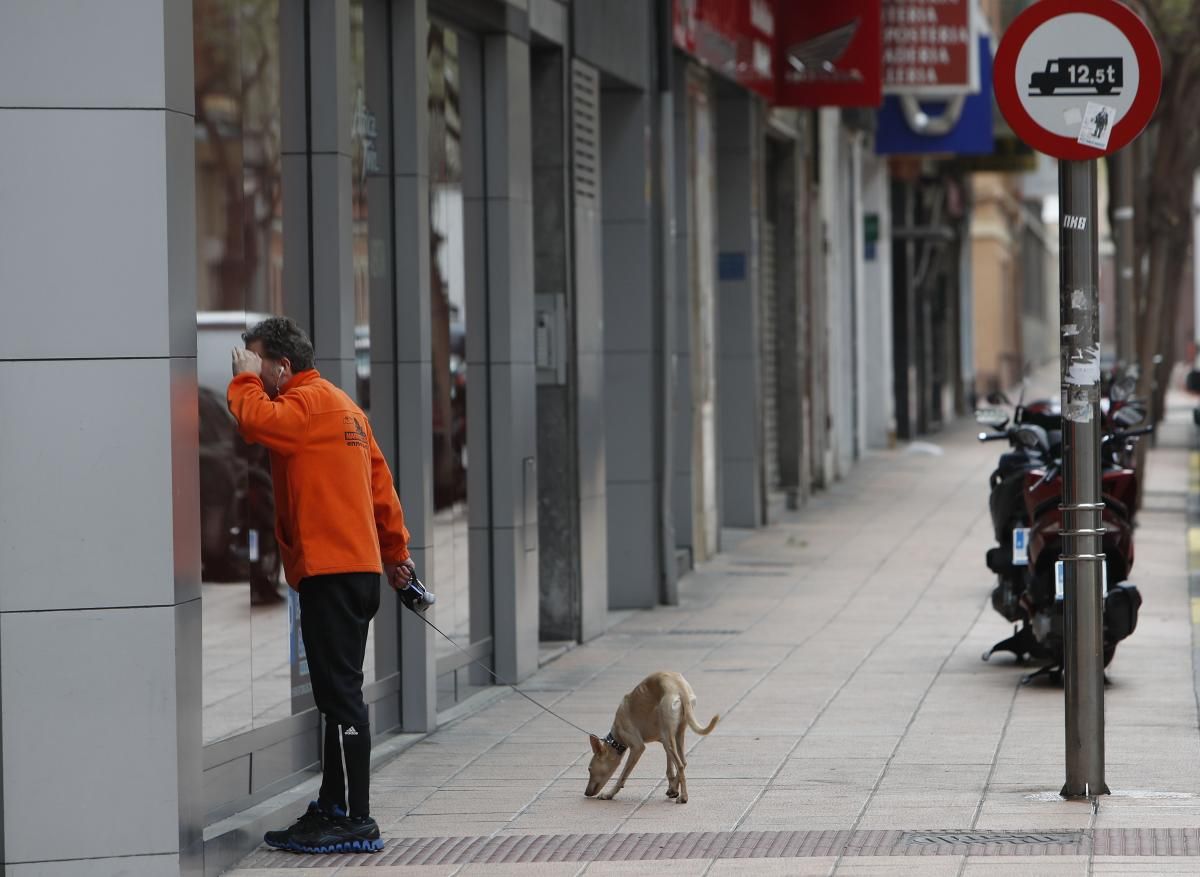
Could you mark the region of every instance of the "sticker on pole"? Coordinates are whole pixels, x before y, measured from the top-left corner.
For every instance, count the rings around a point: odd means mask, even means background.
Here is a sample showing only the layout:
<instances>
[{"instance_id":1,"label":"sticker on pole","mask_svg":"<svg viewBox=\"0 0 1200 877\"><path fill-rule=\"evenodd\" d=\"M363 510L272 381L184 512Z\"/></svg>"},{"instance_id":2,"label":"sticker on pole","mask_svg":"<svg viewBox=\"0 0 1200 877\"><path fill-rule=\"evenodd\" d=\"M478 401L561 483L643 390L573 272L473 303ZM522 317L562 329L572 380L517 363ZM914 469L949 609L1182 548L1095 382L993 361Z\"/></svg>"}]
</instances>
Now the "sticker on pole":
<instances>
[{"instance_id":1,"label":"sticker on pole","mask_svg":"<svg viewBox=\"0 0 1200 877\"><path fill-rule=\"evenodd\" d=\"M1105 105L1089 102L1083 114L1080 133L1077 139L1079 143L1103 150L1107 149L1112 129L1111 120L1116 116L1116 109Z\"/></svg>"},{"instance_id":2,"label":"sticker on pole","mask_svg":"<svg viewBox=\"0 0 1200 877\"><path fill-rule=\"evenodd\" d=\"M1162 76L1160 56L1150 31L1133 11L1115 0L1040 0L1012 21L1000 43L994 63L994 88L1000 109L1014 132L1027 144L1048 155L1065 160L1090 160L1114 152L1131 142L1149 123L1159 100Z\"/></svg>"}]
</instances>

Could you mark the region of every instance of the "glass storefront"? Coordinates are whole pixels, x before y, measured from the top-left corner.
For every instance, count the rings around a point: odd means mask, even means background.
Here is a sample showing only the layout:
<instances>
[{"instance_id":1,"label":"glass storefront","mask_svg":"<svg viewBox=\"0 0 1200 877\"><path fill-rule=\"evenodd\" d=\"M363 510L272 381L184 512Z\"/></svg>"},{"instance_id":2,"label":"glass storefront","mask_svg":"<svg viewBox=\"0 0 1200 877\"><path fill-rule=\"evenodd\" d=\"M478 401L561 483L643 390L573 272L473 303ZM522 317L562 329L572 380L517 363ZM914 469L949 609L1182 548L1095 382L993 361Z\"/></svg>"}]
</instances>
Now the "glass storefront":
<instances>
[{"instance_id":1,"label":"glass storefront","mask_svg":"<svg viewBox=\"0 0 1200 877\"><path fill-rule=\"evenodd\" d=\"M200 464L204 638L204 740L211 743L290 713L287 597L274 535L274 510L269 463L265 450L242 442L224 399L230 375L230 349L241 345L240 334L264 315L281 312L283 263L279 22L279 0L196 0L194 7L198 377L200 386Z\"/></svg>"},{"instance_id":2,"label":"glass storefront","mask_svg":"<svg viewBox=\"0 0 1200 877\"><path fill-rule=\"evenodd\" d=\"M266 316L284 313L284 209L305 210L306 192L284 201L281 98L285 87L304 90L304 82L281 83L282 52L303 53L304 46L280 46L281 34L303 33L281 17L281 0L197 0L193 6L196 95L197 287L198 370L200 389L204 698L204 741L209 744L300 713L312 705L298 624L298 601L285 582L274 534L274 503L267 450L241 441L224 399L230 375L230 349L243 345L240 334ZM369 24L386 35L387 0L357 0L350 4L350 75L345 83L351 151L349 179L352 219L355 386L346 388L370 414L372 285L383 298L389 294L389 163L377 146L381 119L375 104L388 113L387 40L367 38ZM365 682L377 679L373 625L364 668ZM304 11L300 4L282 7L284 17Z\"/></svg>"},{"instance_id":3,"label":"glass storefront","mask_svg":"<svg viewBox=\"0 0 1200 877\"><path fill-rule=\"evenodd\" d=\"M387 235L372 234L372 222L379 227L385 220L388 191L377 187L374 200L370 196L369 175L386 179L377 146L379 120L368 96L368 42L366 38L367 18L371 16L373 25L386 24L386 3L381 0L352 0L349 7L350 23L350 73L346 97L351 108L352 264L353 268L355 387L353 394L365 413L370 417L371 335L371 251L374 243L377 264L382 254L386 261ZM365 684L377 679L375 641L376 625L372 624L369 631L363 670Z\"/></svg>"},{"instance_id":4,"label":"glass storefront","mask_svg":"<svg viewBox=\"0 0 1200 877\"><path fill-rule=\"evenodd\" d=\"M471 503L484 499L468 496L469 449L480 440L468 441L468 390L467 347L468 327L475 331L480 321L468 306L485 279L470 271L468 253L482 251L481 228L468 221L469 182L482 180L482 169L477 166L482 153L481 80L466 71L481 71L481 47L474 38L440 23L431 23L428 30L431 349L432 361L434 512L432 566L436 579L438 624L463 648L486 646L491 634L490 607L471 594ZM473 680L460 651L442 639L438 644L440 709L469 694Z\"/></svg>"},{"instance_id":5,"label":"glass storefront","mask_svg":"<svg viewBox=\"0 0 1200 877\"><path fill-rule=\"evenodd\" d=\"M299 240L285 252L285 210L310 210L312 181L301 170L305 155L283 150L283 130L304 130L306 119L284 119L284 112L306 112L302 102L281 99L306 85L282 77L332 75L294 63L308 48L280 42L304 38L296 18L307 6L279 0L194 0L198 371L200 399L204 742L211 745L297 715L311 707L295 596L285 581L274 533L274 505L268 453L241 440L225 401L232 348L242 346L241 334L264 317L304 306L294 293L285 298L283 278L311 276L310 254ZM467 401L468 328L482 333L486 295L483 178L483 48L474 36L446 25L430 22L427 33L429 140L429 295L433 450L432 483L427 486L434 510L428 563L439 625L473 656L491 662L492 632L485 472L468 475L473 447L479 460L486 451L486 429L468 431L469 416L484 400ZM391 418L393 400L373 400L371 391L388 392L390 381L372 382L372 344L376 344L376 370L392 360L398 304L393 253L390 0L353 0L349 4L349 61L341 88L350 147L347 185L351 209L351 280L342 295L353 296L354 385L346 388L368 413ZM439 709L488 684L454 646L442 640L437 646ZM367 644L365 685L398 672L395 622L388 622L386 639ZM289 235L309 225L309 217L287 215ZM476 354L487 361L481 333Z\"/></svg>"}]
</instances>

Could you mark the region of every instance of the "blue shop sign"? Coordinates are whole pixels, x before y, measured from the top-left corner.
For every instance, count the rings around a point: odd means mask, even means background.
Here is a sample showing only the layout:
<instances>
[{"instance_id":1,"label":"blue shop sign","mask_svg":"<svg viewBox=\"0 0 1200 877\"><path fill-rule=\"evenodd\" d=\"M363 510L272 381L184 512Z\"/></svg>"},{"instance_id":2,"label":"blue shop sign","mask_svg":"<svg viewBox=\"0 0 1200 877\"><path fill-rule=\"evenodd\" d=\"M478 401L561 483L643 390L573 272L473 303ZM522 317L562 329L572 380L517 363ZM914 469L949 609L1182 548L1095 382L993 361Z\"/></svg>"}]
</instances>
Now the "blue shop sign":
<instances>
[{"instance_id":1,"label":"blue shop sign","mask_svg":"<svg viewBox=\"0 0 1200 877\"><path fill-rule=\"evenodd\" d=\"M947 133L935 135L917 133L907 119L899 97L889 95L878 112L875 150L878 155L910 154L990 155L994 149L993 125L992 54L988 37L981 35L978 55L980 63L980 88L977 93L966 95L958 122ZM949 104L945 99L920 101L920 110L933 119L941 118Z\"/></svg>"}]
</instances>

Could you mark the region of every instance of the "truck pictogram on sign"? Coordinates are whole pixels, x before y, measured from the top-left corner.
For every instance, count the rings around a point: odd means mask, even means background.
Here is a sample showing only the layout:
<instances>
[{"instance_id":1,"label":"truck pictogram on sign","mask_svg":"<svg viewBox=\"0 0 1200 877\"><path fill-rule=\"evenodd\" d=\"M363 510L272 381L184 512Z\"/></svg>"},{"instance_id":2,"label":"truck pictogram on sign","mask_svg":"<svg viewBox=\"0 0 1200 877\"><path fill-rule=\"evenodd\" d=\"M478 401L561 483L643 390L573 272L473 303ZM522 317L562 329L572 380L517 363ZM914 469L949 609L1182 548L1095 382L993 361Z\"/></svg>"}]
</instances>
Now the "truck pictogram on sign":
<instances>
[{"instance_id":1,"label":"truck pictogram on sign","mask_svg":"<svg viewBox=\"0 0 1200 877\"><path fill-rule=\"evenodd\" d=\"M1033 72L1029 86L1031 96L1051 96L1058 90L1068 91L1072 94L1091 94L1108 95L1123 86L1123 59L1119 57L1094 57L1090 58L1061 58L1049 59L1044 70Z\"/></svg>"}]
</instances>

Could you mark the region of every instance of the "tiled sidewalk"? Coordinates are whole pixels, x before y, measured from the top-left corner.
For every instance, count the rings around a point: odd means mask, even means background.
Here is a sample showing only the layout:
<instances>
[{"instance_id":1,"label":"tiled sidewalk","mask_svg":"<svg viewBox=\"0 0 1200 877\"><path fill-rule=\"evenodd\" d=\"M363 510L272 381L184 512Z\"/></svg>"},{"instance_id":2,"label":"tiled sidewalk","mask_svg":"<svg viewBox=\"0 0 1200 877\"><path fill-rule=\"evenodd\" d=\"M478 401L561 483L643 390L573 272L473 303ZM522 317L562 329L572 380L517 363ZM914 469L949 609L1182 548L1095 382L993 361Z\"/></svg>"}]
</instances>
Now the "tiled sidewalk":
<instances>
[{"instance_id":1,"label":"tiled sidewalk","mask_svg":"<svg viewBox=\"0 0 1200 877\"><path fill-rule=\"evenodd\" d=\"M1115 794L1093 807L1056 798L1063 776L1062 690L1048 683L1019 686L1022 670L1001 656L982 664L979 654L1008 631L987 600L993 581L982 560L990 541L986 482L999 446L977 444L966 424L936 439L941 455L908 450L870 456L847 479L771 529L733 535L724 554L683 583L681 606L634 614L608 634L546 666L522 687L576 722L604 734L620 697L653 669L681 670L697 692L700 722L719 711L723 719L710 738L688 735L689 804L678 806L665 797L664 759L657 745L650 749L627 786L612 802L583 798L588 747L581 735L512 694L416 744L374 776L373 807L390 845L380 856L301 857L259 850L232 873L242 877L273 875L665 874L976 875L1200 873L1200 754L1186 555L1190 409L1178 410L1152 457L1134 578L1146 597L1137 632L1117 651L1107 692L1107 779Z\"/></svg>"}]
</instances>

